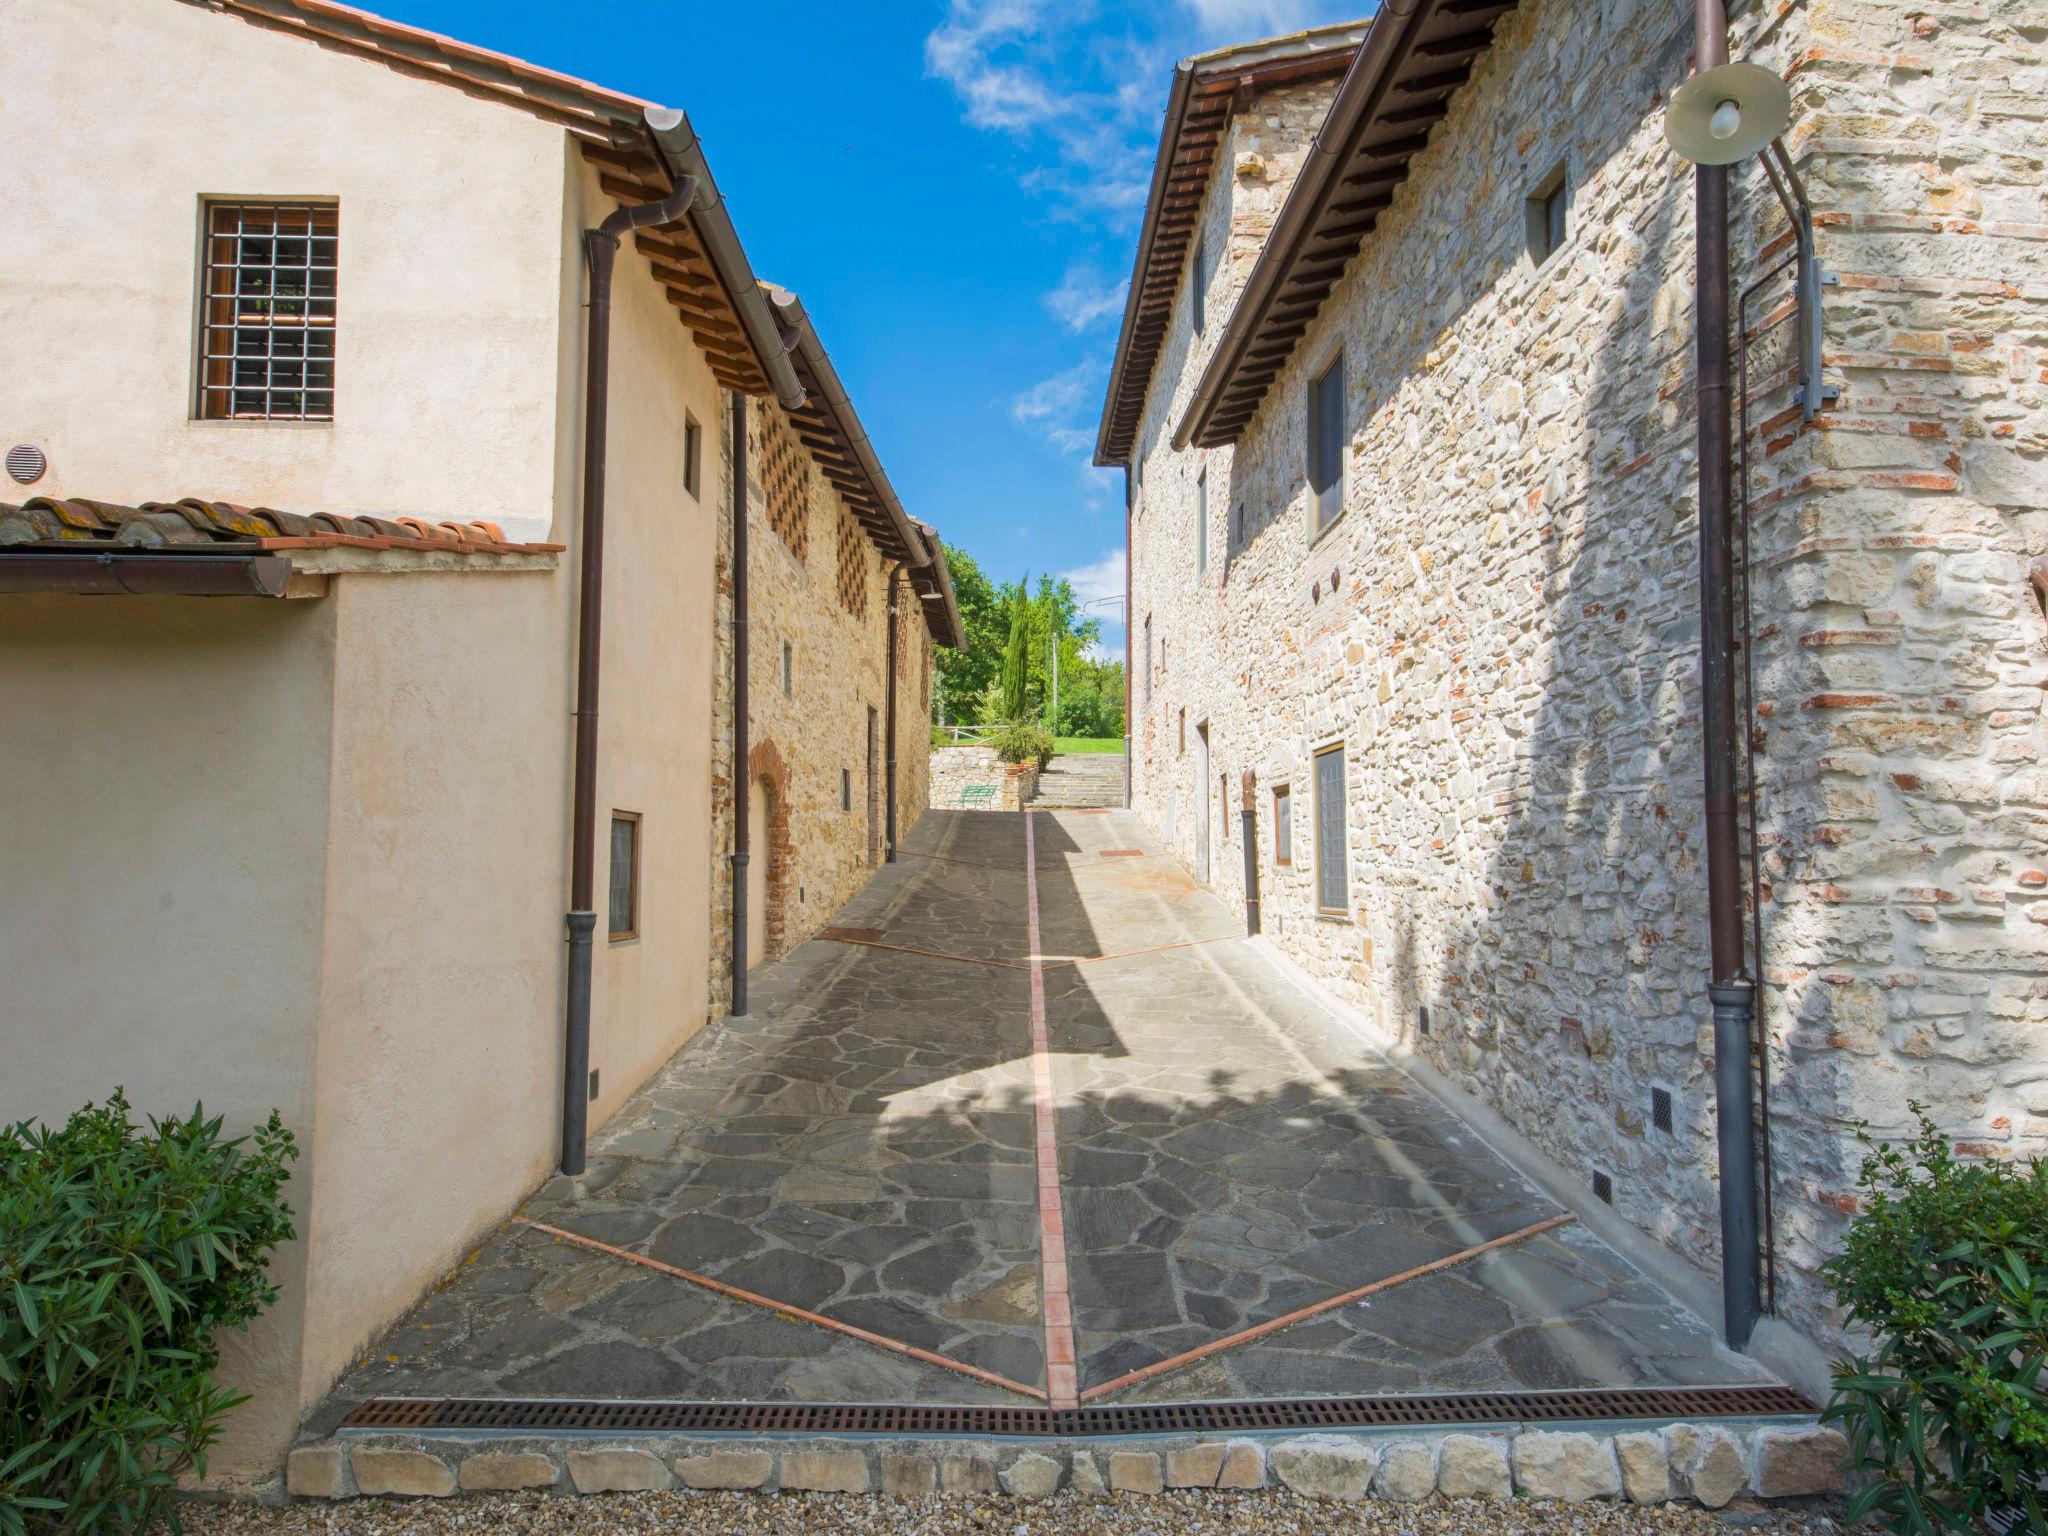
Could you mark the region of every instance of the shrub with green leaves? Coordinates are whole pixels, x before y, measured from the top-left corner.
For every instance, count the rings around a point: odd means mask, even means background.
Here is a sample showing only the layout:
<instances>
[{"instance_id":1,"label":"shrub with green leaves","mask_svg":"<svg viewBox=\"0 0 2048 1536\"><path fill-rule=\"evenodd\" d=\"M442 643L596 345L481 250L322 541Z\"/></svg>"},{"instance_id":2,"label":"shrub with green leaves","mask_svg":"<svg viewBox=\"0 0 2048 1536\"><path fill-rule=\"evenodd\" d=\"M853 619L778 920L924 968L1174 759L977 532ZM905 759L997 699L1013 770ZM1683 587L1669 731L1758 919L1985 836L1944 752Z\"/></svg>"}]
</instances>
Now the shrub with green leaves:
<instances>
[{"instance_id":1,"label":"shrub with green leaves","mask_svg":"<svg viewBox=\"0 0 2048 1536\"><path fill-rule=\"evenodd\" d=\"M1056 746L1055 737L1041 725L1033 721L1023 720L1005 725L985 738L986 744L994 748L1000 761L1011 763L1035 762L1042 769L1053 754Z\"/></svg>"},{"instance_id":2,"label":"shrub with green leaves","mask_svg":"<svg viewBox=\"0 0 2048 1536\"><path fill-rule=\"evenodd\" d=\"M1917 1103L1919 1133L1906 1145L1879 1144L1859 1131L1867 1151L1857 1184L1865 1199L1840 1253L1822 1268L1851 1321L1875 1338L1876 1352L1838 1367L1827 1413L1850 1437L1850 1471L1870 1480L1851 1506L1851 1524L1869 1514L1898 1534L1986 1530L1988 1514L2016 1512L2033 1536L2047 1536L2048 1384L2048 1162L1964 1161Z\"/></svg>"},{"instance_id":3,"label":"shrub with green leaves","mask_svg":"<svg viewBox=\"0 0 2048 1536\"><path fill-rule=\"evenodd\" d=\"M138 1129L119 1090L102 1106L87 1105L58 1130L26 1122L0 1129L0 1535L142 1530L161 1514L176 1518L167 1501L182 1471L203 1469L226 1412L245 1399L213 1384L217 1329L244 1327L277 1299L265 1268L275 1248L295 1235L282 1192L297 1148L276 1114L249 1138L223 1139L220 1118L167 1118Z\"/></svg>"}]
</instances>

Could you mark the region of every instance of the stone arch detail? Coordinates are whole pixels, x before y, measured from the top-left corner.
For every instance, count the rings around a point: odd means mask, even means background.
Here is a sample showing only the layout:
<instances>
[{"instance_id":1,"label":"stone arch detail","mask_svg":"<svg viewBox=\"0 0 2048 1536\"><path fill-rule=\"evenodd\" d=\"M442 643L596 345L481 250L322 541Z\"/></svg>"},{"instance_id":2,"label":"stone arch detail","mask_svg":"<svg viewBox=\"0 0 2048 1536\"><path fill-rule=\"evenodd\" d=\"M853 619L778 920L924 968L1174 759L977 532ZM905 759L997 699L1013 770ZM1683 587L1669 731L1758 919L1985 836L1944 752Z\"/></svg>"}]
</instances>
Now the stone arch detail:
<instances>
[{"instance_id":1,"label":"stone arch detail","mask_svg":"<svg viewBox=\"0 0 2048 1536\"><path fill-rule=\"evenodd\" d=\"M782 754L771 738L752 745L747 763L751 790L765 783L769 794L766 809L767 848L751 850L750 876L766 880L766 919L762 953L765 959L776 959L785 951L788 889L792 860L787 789L787 770Z\"/></svg>"}]
</instances>

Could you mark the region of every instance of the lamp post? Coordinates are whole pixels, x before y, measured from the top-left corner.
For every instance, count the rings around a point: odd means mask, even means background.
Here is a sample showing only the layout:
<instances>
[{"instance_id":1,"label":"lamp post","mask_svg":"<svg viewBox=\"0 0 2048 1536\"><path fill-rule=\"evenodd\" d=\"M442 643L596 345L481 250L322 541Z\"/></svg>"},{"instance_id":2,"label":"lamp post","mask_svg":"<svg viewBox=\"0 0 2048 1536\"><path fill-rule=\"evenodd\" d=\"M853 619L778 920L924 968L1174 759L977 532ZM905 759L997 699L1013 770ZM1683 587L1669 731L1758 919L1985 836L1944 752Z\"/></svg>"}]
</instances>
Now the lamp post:
<instances>
[{"instance_id":1,"label":"lamp post","mask_svg":"<svg viewBox=\"0 0 2048 1536\"><path fill-rule=\"evenodd\" d=\"M1126 678L1126 716L1123 730L1125 781L1125 807L1129 808L1131 801L1131 734L1129 678L1128 611L1125 597L1111 596L1090 601L1083 605L1084 609L1115 607L1119 610L1119 625L1126 630L1125 664Z\"/></svg>"}]
</instances>

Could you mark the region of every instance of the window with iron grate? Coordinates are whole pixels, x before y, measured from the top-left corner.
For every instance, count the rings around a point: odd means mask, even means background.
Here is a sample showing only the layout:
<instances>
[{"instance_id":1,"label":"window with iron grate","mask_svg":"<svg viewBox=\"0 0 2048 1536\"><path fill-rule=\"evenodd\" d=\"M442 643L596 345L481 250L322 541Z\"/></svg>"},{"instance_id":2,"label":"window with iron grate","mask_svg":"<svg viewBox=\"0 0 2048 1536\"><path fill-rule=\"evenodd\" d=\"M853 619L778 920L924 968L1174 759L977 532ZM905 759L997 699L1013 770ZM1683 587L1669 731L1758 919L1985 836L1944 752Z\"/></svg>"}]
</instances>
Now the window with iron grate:
<instances>
[{"instance_id":1,"label":"window with iron grate","mask_svg":"<svg viewBox=\"0 0 2048 1536\"><path fill-rule=\"evenodd\" d=\"M842 506L839 517L837 576L837 590L840 603L845 610L856 617L865 617L867 605L866 543L863 531L857 521Z\"/></svg>"},{"instance_id":2,"label":"window with iron grate","mask_svg":"<svg viewBox=\"0 0 2048 1536\"><path fill-rule=\"evenodd\" d=\"M234 201L204 203L198 415L207 420L331 420L334 414L337 289L338 206L332 204Z\"/></svg>"},{"instance_id":3,"label":"window with iron grate","mask_svg":"<svg viewBox=\"0 0 2048 1536\"><path fill-rule=\"evenodd\" d=\"M781 412L769 408L761 412L761 458L767 517L771 527L800 561L807 559L810 533L810 461L793 429Z\"/></svg>"}]
</instances>

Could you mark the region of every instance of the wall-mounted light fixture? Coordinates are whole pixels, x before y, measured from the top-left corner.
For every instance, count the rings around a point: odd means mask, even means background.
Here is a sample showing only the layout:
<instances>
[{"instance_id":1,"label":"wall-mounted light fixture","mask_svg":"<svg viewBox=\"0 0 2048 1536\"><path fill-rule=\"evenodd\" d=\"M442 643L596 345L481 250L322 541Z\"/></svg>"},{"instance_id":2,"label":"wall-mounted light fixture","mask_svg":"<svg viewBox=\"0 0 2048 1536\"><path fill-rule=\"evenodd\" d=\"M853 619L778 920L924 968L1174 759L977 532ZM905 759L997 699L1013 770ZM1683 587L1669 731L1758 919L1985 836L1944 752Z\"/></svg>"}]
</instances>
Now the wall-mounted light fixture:
<instances>
[{"instance_id":1,"label":"wall-mounted light fixture","mask_svg":"<svg viewBox=\"0 0 2048 1536\"><path fill-rule=\"evenodd\" d=\"M1790 121L1790 88L1776 73L1755 64L1731 61L1693 76L1674 92L1665 116L1666 139L1679 156L1701 166L1731 166L1757 155L1790 221L1797 245L1796 283L1799 333L1799 399L1807 421L1840 392L1821 383L1822 287L1834 281L1817 263L1811 208L1781 137Z\"/></svg>"}]
</instances>

